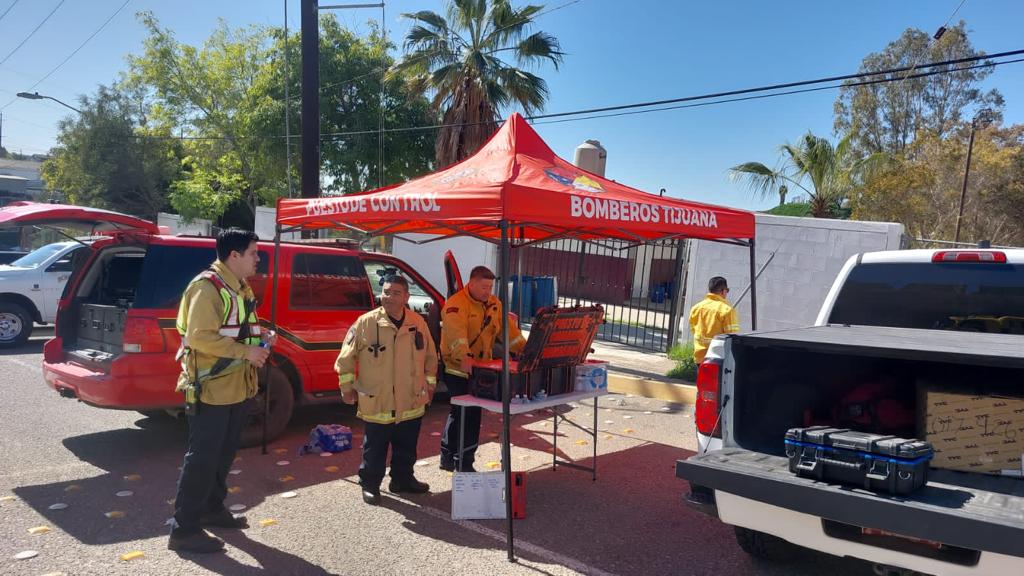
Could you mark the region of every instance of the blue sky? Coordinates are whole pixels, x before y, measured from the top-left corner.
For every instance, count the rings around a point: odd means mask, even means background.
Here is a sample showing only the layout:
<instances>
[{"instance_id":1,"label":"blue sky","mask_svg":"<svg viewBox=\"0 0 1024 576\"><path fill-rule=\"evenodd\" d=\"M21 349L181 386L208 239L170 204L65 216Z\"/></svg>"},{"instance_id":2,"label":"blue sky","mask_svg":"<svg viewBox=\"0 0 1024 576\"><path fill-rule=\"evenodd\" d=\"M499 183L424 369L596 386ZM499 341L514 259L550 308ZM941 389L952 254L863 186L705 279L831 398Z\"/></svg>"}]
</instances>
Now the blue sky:
<instances>
[{"instance_id":1,"label":"blue sky","mask_svg":"<svg viewBox=\"0 0 1024 576\"><path fill-rule=\"evenodd\" d=\"M552 93L547 113L662 99L856 72L862 57L880 50L910 26L932 32L948 20L962 0L864 1L711 2L636 0L551 0L549 8L567 5L540 17L536 26L558 37L567 55L561 69L541 68ZM832 133L834 90L814 93L672 111L536 126L540 133L559 154L571 160L574 147L587 139L599 139L608 151L607 177L655 193L664 186L672 196L751 209L771 207L773 200L757 200L739 184L728 181L727 168L741 162L755 160L775 165L778 144L798 139L807 129L824 136ZM140 51L144 33L134 13L149 9L184 42L200 44L222 18L233 28L250 24L281 25L285 2L257 0L131 0L106 28L51 77L34 89L73 104L79 94L92 93L98 83L111 83L125 67L125 56ZM66 0L45 25L0 67L0 107L8 103L16 92L26 90L93 33L125 0ZM1024 48L1024 3L1016 0L965 0L953 20L965 19L975 47L990 53ZM70 111L53 102L18 100L3 109L3 145L12 151L43 153L55 142L57 121ZM0 22L0 59L4 59L61 0L20 0ZM1024 63L1001 66L987 79L985 88L998 88L1006 98L1005 121L1024 123ZM386 14L389 34L400 41L410 24L398 14L423 9L442 10L439 0L388 0ZM380 10L336 11L338 18L354 30L366 33L368 19L380 19ZM289 0L290 26L297 31L299 0ZM15 1L0 0L0 15ZM322 5L345 3L321 0Z\"/></svg>"}]
</instances>

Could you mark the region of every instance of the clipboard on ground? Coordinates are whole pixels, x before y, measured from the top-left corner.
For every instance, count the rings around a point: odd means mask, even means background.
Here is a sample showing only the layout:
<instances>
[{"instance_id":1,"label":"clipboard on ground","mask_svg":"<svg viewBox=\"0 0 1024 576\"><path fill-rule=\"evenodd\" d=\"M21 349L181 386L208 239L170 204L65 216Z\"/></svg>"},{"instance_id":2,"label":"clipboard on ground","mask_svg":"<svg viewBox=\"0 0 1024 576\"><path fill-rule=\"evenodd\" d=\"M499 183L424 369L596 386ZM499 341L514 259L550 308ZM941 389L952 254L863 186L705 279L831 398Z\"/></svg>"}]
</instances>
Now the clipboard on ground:
<instances>
[{"instance_id":1,"label":"clipboard on ground","mask_svg":"<svg viewBox=\"0 0 1024 576\"><path fill-rule=\"evenodd\" d=\"M452 477L452 519L458 520L483 519L506 519L505 490L505 473L501 471L493 472L455 472Z\"/></svg>"}]
</instances>

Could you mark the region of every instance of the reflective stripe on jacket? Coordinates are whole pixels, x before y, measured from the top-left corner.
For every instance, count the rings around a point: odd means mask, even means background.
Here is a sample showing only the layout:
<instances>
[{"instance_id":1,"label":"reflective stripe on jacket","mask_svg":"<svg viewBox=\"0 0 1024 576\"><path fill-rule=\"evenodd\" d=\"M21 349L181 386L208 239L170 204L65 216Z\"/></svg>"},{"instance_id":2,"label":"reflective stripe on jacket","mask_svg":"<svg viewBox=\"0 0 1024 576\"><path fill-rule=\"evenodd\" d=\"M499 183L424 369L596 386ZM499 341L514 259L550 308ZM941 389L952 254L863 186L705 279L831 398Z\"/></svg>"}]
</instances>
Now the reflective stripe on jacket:
<instances>
[{"instance_id":1,"label":"reflective stripe on jacket","mask_svg":"<svg viewBox=\"0 0 1024 576\"><path fill-rule=\"evenodd\" d=\"M339 376L339 388L343 394L355 390L359 393L357 416L365 421L384 424L396 423L421 417L431 400L436 384L438 360L436 348L426 323L420 315L407 309L401 327L396 328L382 306L359 317L349 329L334 367Z\"/></svg>"},{"instance_id":2,"label":"reflective stripe on jacket","mask_svg":"<svg viewBox=\"0 0 1024 576\"><path fill-rule=\"evenodd\" d=\"M724 297L709 292L702 301L692 307L689 319L694 338L694 360L698 363L702 362L712 339L719 334L739 332L740 327L737 313Z\"/></svg>"},{"instance_id":3,"label":"reflective stripe on jacket","mask_svg":"<svg viewBox=\"0 0 1024 576\"><path fill-rule=\"evenodd\" d=\"M183 368L176 389L180 391L193 380L197 369L201 385L200 402L219 405L236 403L255 395L257 386L255 370L246 360L247 346L260 344L260 328L255 311L255 297L250 287L236 278L223 263L216 261L209 269L196 276L185 290L179 308L176 324L182 343L177 356ZM243 320L248 324L250 335L243 341L238 341ZM247 300L252 308L244 319Z\"/></svg>"},{"instance_id":4,"label":"reflective stripe on jacket","mask_svg":"<svg viewBox=\"0 0 1024 576\"><path fill-rule=\"evenodd\" d=\"M446 300L442 312L441 355L445 364L445 372L464 377L469 376L459 369L462 359L468 355L479 360L491 360L495 341L500 340L501 322L501 302L496 296L490 295L486 303L479 302L469 294L468 288L464 288ZM509 324L510 352L519 354L525 346L526 341L517 324L510 317Z\"/></svg>"}]
</instances>

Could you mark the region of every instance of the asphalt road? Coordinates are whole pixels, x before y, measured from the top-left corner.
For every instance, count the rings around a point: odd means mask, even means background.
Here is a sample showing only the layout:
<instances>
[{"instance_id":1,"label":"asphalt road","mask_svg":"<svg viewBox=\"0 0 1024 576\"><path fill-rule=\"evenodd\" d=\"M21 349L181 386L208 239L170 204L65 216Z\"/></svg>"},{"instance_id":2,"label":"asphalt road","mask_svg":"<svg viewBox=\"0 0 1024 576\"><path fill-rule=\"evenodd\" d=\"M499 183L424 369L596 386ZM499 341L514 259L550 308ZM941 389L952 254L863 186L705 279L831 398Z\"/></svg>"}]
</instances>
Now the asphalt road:
<instances>
[{"instance_id":1,"label":"asphalt road","mask_svg":"<svg viewBox=\"0 0 1024 576\"><path fill-rule=\"evenodd\" d=\"M615 396L603 397L599 414L598 477L565 468L550 470L552 425L543 412L513 420L513 460L516 470L527 470L527 518L515 522L518 564L506 560L503 521L451 521L451 478L437 468L439 434L448 405L432 406L423 427L417 476L431 484L431 494L408 498L386 495L382 507L363 505L355 478L358 450L327 457L296 455L312 426L323 422L351 425L359 442L362 431L351 408L325 406L300 410L285 437L272 445L268 456L255 449L243 450L230 483L238 488L227 503L246 505L252 528L241 532L219 531L229 544L226 554L184 557L166 550L166 527L183 450L183 426L169 418L148 418L136 413L96 409L59 397L42 382L40 366L43 338L34 338L24 350L0 352L0 573L7 575L80 574L243 574L350 575L415 574L644 575L859 575L872 573L867 564L810 553L785 566L751 560L736 546L731 528L686 508L679 499L686 485L674 477L674 462L694 449L692 417L683 409L657 400ZM592 448L581 431L560 425L559 452L588 462ZM499 417L486 414L478 469L498 460ZM593 421L590 409L578 405L569 416L584 423ZM13 556L28 549L39 552L35 558L17 561ZM141 557L122 561L121 555L141 551ZM296 498L281 498L285 491L296 491ZM49 531L32 534L30 528L47 527ZM51 511L57 502L68 507Z\"/></svg>"}]
</instances>

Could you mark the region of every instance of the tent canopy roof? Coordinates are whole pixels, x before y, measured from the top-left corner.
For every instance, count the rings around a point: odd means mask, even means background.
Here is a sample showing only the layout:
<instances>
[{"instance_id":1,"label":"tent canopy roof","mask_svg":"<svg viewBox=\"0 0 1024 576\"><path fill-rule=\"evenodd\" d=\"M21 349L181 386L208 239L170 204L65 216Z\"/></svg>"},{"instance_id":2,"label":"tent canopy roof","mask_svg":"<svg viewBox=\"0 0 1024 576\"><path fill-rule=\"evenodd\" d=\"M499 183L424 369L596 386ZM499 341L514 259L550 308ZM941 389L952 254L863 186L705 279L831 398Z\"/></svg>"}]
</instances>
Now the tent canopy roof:
<instances>
[{"instance_id":1,"label":"tent canopy roof","mask_svg":"<svg viewBox=\"0 0 1024 576\"><path fill-rule=\"evenodd\" d=\"M410 232L444 235L470 235L493 241L500 237L498 222L507 220L511 236L535 240L564 237L585 239L612 238L639 242L667 238L695 238L717 240L746 240L754 237L754 216L751 212L663 197L643 192L585 171L558 157L519 113L513 114L477 153L459 163L411 181L358 194L310 199L282 199L278 201L278 223L285 228L350 228L371 235Z\"/></svg>"}]
</instances>

